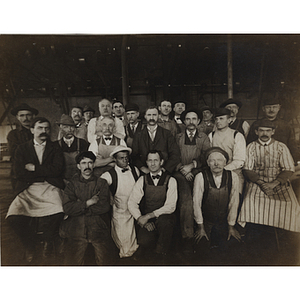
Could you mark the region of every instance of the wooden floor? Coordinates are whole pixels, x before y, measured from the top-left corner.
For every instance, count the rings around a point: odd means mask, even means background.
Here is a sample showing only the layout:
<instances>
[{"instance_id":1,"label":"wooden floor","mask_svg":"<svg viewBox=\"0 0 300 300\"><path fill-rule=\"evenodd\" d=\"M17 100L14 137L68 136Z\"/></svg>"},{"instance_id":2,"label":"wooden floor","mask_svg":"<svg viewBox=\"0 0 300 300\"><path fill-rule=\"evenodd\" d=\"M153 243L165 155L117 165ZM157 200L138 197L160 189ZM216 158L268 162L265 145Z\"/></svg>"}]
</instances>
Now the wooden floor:
<instances>
[{"instance_id":1,"label":"wooden floor","mask_svg":"<svg viewBox=\"0 0 300 300\"><path fill-rule=\"evenodd\" d=\"M230 259L224 257L218 252L208 257L201 257L197 254L183 255L182 251L179 231L177 227L175 231L171 252L164 260L157 261L155 256L150 255L142 258L136 261L131 258L121 259L117 259L113 266L153 266L157 265L172 266L291 266L300 265L300 241L299 234L291 233L288 237L279 235L279 250L276 241L275 231L268 232L267 234L257 237L254 243L242 243L238 249L232 254ZM8 225L5 218L8 208L13 199L9 175L10 171L10 164L6 162L0 162L0 194L1 216L1 266L63 266L63 257L51 257L47 259L43 259L41 255L42 248L42 244L37 245L37 252L33 261L29 264L25 262L23 258L24 250L20 241L16 235ZM95 265L95 262L92 248L88 247L86 254L85 265L90 266Z\"/></svg>"}]
</instances>

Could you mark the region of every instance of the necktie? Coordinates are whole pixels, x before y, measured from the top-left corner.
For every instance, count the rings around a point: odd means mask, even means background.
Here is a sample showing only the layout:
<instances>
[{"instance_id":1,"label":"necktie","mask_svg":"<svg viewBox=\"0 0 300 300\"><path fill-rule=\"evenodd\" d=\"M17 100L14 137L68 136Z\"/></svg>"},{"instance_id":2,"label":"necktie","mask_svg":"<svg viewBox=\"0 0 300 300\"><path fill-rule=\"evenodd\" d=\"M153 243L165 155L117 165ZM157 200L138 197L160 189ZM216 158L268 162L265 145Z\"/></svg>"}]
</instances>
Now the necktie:
<instances>
[{"instance_id":1,"label":"necktie","mask_svg":"<svg viewBox=\"0 0 300 300\"><path fill-rule=\"evenodd\" d=\"M189 134L189 138L192 143L193 137L193 133L191 131Z\"/></svg>"},{"instance_id":2,"label":"necktie","mask_svg":"<svg viewBox=\"0 0 300 300\"><path fill-rule=\"evenodd\" d=\"M135 126L133 125L131 125L131 128L132 132L135 132Z\"/></svg>"},{"instance_id":3,"label":"necktie","mask_svg":"<svg viewBox=\"0 0 300 300\"><path fill-rule=\"evenodd\" d=\"M123 168L122 170L122 174L123 173L129 170L129 168Z\"/></svg>"},{"instance_id":4,"label":"necktie","mask_svg":"<svg viewBox=\"0 0 300 300\"><path fill-rule=\"evenodd\" d=\"M108 140L112 140L112 138L110 137L106 137L103 139Z\"/></svg>"},{"instance_id":5,"label":"necktie","mask_svg":"<svg viewBox=\"0 0 300 300\"><path fill-rule=\"evenodd\" d=\"M149 130L151 140L154 141L154 132L156 131L151 131Z\"/></svg>"},{"instance_id":6,"label":"necktie","mask_svg":"<svg viewBox=\"0 0 300 300\"><path fill-rule=\"evenodd\" d=\"M160 179L161 176L159 175L152 175L152 179L154 180L155 179Z\"/></svg>"}]
</instances>

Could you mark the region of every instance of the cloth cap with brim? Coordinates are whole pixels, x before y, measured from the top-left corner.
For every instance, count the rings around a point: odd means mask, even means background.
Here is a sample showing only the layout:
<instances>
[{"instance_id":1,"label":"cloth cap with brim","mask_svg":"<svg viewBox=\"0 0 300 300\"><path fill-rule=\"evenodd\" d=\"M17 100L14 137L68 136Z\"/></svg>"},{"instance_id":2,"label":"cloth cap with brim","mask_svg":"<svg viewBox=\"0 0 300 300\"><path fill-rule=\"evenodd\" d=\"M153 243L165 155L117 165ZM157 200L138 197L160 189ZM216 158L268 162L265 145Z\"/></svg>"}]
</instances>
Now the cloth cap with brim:
<instances>
[{"instance_id":1,"label":"cloth cap with brim","mask_svg":"<svg viewBox=\"0 0 300 300\"><path fill-rule=\"evenodd\" d=\"M202 118L202 114L198 109L194 109L192 108L187 110L186 110L181 113L180 118L183 123L185 123L185 118L188 113L193 112L197 114L198 118L200 121L201 123Z\"/></svg>"},{"instance_id":2,"label":"cloth cap with brim","mask_svg":"<svg viewBox=\"0 0 300 300\"><path fill-rule=\"evenodd\" d=\"M90 158L94 163L96 159L96 158L95 154L91 151L84 151L80 153L75 157L75 160L78 165L82 159L85 158Z\"/></svg>"},{"instance_id":3,"label":"cloth cap with brim","mask_svg":"<svg viewBox=\"0 0 300 300\"><path fill-rule=\"evenodd\" d=\"M213 115L214 112L212 108L208 106L204 106L200 108L201 113L202 113L207 110L209 110Z\"/></svg>"},{"instance_id":4,"label":"cloth cap with brim","mask_svg":"<svg viewBox=\"0 0 300 300\"><path fill-rule=\"evenodd\" d=\"M226 159L226 163L228 162L229 158L229 157L228 153L219 147L213 147L209 148L205 153L205 157L207 161L209 157L212 153L217 152L222 154L225 158Z\"/></svg>"},{"instance_id":5,"label":"cloth cap with brim","mask_svg":"<svg viewBox=\"0 0 300 300\"><path fill-rule=\"evenodd\" d=\"M60 121L55 123L58 125L62 125L60 124L65 125L73 126L75 127L76 125L71 116L65 114L64 113L61 117Z\"/></svg>"},{"instance_id":6,"label":"cloth cap with brim","mask_svg":"<svg viewBox=\"0 0 300 300\"><path fill-rule=\"evenodd\" d=\"M30 111L35 115L36 115L40 112L36 109L31 107L27 104L25 103L23 103L18 106L12 109L11 112L12 115L15 116L17 115L19 111L25 110Z\"/></svg>"},{"instance_id":7,"label":"cloth cap with brim","mask_svg":"<svg viewBox=\"0 0 300 300\"><path fill-rule=\"evenodd\" d=\"M83 109L83 113L84 113L89 111L95 113L95 110L89 106L87 105L85 105Z\"/></svg>"},{"instance_id":8,"label":"cloth cap with brim","mask_svg":"<svg viewBox=\"0 0 300 300\"><path fill-rule=\"evenodd\" d=\"M262 120L258 120L256 123L255 121L254 128L257 129L260 127L264 127L269 128L276 129L276 127L275 123L269 120L265 119L260 119Z\"/></svg>"},{"instance_id":9,"label":"cloth cap with brim","mask_svg":"<svg viewBox=\"0 0 300 300\"><path fill-rule=\"evenodd\" d=\"M231 98L229 98L229 99L225 101L222 103L221 102L220 108L224 108L228 105L230 104L234 104L238 106L240 109L242 106L242 102L238 100L235 100Z\"/></svg>"},{"instance_id":10,"label":"cloth cap with brim","mask_svg":"<svg viewBox=\"0 0 300 300\"><path fill-rule=\"evenodd\" d=\"M132 149L131 148L120 145L118 146L110 153L110 157L113 157L116 153L120 152L127 151L129 152L129 156L132 152Z\"/></svg>"},{"instance_id":11,"label":"cloth cap with brim","mask_svg":"<svg viewBox=\"0 0 300 300\"><path fill-rule=\"evenodd\" d=\"M231 115L231 111L225 108L217 108L214 113L214 116L217 117L226 115L230 116Z\"/></svg>"},{"instance_id":12,"label":"cloth cap with brim","mask_svg":"<svg viewBox=\"0 0 300 300\"><path fill-rule=\"evenodd\" d=\"M139 111L139 106L137 104L133 103L128 103L130 104L125 105L125 112L132 111L140 112Z\"/></svg>"}]
</instances>

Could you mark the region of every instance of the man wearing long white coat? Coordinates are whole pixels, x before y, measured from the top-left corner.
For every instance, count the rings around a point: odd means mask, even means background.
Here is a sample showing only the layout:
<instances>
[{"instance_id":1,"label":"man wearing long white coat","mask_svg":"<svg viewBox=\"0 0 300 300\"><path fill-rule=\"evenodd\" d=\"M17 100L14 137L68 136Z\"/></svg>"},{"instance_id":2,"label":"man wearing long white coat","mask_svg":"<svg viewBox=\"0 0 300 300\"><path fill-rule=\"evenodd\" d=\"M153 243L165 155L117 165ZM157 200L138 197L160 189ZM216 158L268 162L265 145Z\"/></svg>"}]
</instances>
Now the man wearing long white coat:
<instances>
[{"instance_id":1,"label":"man wearing long white coat","mask_svg":"<svg viewBox=\"0 0 300 300\"><path fill-rule=\"evenodd\" d=\"M132 256L138 248L134 223L134 219L128 209L128 198L139 175L139 171L136 167L129 165L128 160L132 150L129 148L121 145L116 147L110 156L114 158L116 162L116 164L114 168L102 174L101 178L106 180L114 197L113 202L113 212L111 226L112 224L112 237L119 250L119 254L120 258Z\"/></svg>"}]
</instances>

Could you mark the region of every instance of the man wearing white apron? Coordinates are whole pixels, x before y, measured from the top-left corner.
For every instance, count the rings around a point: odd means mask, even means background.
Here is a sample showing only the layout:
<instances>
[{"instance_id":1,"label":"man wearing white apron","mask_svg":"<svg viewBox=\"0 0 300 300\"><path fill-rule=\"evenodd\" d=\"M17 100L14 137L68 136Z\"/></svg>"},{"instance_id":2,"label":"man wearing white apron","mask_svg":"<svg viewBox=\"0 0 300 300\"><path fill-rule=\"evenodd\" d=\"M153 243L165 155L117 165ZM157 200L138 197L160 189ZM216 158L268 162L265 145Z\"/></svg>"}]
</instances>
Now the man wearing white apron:
<instances>
[{"instance_id":1,"label":"man wearing white apron","mask_svg":"<svg viewBox=\"0 0 300 300\"><path fill-rule=\"evenodd\" d=\"M38 117L33 120L31 128L34 138L18 147L15 153L15 173L17 177L16 190L16 197L11 204L6 217L15 231L19 236L25 248L25 257L28 262L32 261L34 254L34 250L36 239L36 227L43 224L43 237L44 243L43 256L46 257L51 254L54 242L58 237L58 229L63 217L63 212L61 196L61 191L64 187L64 183L62 177L64 164L62 151L58 144L51 142L49 137L50 133L50 123L46 118Z\"/></svg>"},{"instance_id":2,"label":"man wearing white apron","mask_svg":"<svg viewBox=\"0 0 300 300\"><path fill-rule=\"evenodd\" d=\"M138 247L133 217L128 210L128 199L133 187L139 176L139 170L135 167L129 164L129 156L132 152L131 148L123 146L117 146L110 156L115 158L116 162L116 166L109 171L102 174L101 178L106 179L110 188L111 192L114 197L113 205L112 226L112 237L115 243L120 250L119 254L120 258L132 256Z\"/></svg>"}]
</instances>

